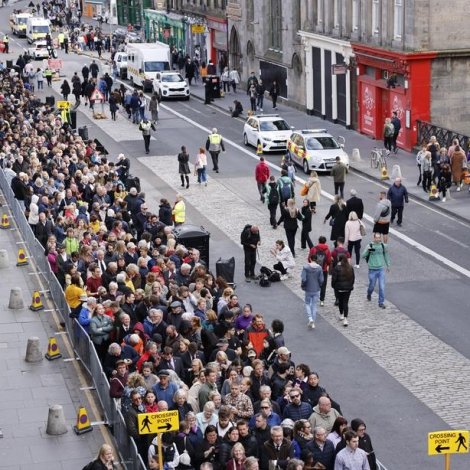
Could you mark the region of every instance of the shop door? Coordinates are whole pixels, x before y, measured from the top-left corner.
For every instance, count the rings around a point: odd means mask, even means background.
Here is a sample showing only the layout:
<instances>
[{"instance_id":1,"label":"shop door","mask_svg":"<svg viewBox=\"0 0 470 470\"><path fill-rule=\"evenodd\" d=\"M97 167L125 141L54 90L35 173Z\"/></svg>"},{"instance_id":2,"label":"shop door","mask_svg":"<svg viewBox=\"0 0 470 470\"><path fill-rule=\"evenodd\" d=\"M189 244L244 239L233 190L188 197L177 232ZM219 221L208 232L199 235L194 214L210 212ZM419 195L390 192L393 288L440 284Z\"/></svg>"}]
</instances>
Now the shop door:
<instances>
[{"instance_id":1,"label":"shop door","mask_svg":"<svg viewBox=\"0 0 470 470\"><path fill-rule=\"evenodd\" d=\"M390 117L395 110L397 115L401 122L401 129L397 138L397 142L400 147L405 147L406 142L405 129L405 95L397 92L394 90L390 92Z\"/></svg>"},{"instance_id":2,"label":"shop door","mask_svg":"<svg viewBox=\"0 0 470 470\"><path fill-rule=\"evenodd\" d=\"M346 98L346 74L340 74L336 76L337 90L337 119L340 124L346 125L346 105L347 107ZM336 53L336 63L339 64L344 63L344 59L343 55Z\"/></svg>"},{"instance_id":3,"label":"shop door","mask_svg":"<svg viewBox=\"0 0 470 470\"><path fill-rule=\"evenodd\" d=\"M318 116L322 116L322 93L321 72L322 74L321 65L321 49L317 47L312 47L312 55L313 77L313 95L314 99L313 106L314 114Z\"/></svg>"},{"instance_id":4,"label":"shop door","mask_svg":"<svg viewBox=\"0 0 470 470\"><path fill-rule=\"evenodd\" d=\"M361 82L360 85L359 108L360 118L360 128L362 132L376 138L378 125L377 121L381 119L380 110L380 103L377 99L377 88L372 84L365 82Z\"/></svg>"},{"instance_id":5,"label":"shop door","mask_svg":"<svg viewBox=\"0 0 470 470\"><path fill-rule=\"evenodd\" d=\"M331 66L332 62L331 57L331 51L325 49L324 54L324 70L323 72L325 76L325 93L324 91L325 99L325 115L326 119L331 120L332 118L332 81Z\"/></svg>"}]
</instances>

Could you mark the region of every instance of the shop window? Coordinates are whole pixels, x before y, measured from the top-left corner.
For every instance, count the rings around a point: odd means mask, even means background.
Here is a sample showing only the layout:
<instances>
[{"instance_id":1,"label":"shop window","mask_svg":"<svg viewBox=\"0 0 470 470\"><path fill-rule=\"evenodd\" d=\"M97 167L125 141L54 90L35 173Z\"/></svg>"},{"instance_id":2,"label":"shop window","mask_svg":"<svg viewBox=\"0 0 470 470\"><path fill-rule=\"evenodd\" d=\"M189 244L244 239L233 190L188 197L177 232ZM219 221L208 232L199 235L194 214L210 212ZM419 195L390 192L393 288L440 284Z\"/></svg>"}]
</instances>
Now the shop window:
<instances>
[{"instance_id":1,"label":"shop window","mask_svg":"<svg viewBox=\"0 0 470 470\"><path fill-rule=\"evenodd\" d=\"M378 36L380 32L380 21L381 17L380 12L380 0L372 0L372 33L374 36Z\"/></svg>"},{"instance_id":2,"label":"shop window","mask_svg":"<svg viewBox=\"0 0 470 470\"><path fill-rule=\"evenodd\" d=\"M394 0L394 39L396 40L400 40L402 39L403 29L403 0Z\"/></svg>"},{"instance_id":3,"label":"shop window","mask_svg":"<svg viewBox=\"0 0 470 470\"><path fill-rule=\"evenodd\" d=\"M367 66L365 71L365 75L366 75L375 79L376 71L375 67Z\"/></svg>"},{"instance_id":4,"label":"shop window","mask_svg":"<svg viewBox=\"0 0 470 470\"><path fill-rule=\"evenodd\" d=\"M282 51L282 4L281 0L271 0L270 4L271 20L271 48L275 50Z\"/></svg>"}]
</instances>

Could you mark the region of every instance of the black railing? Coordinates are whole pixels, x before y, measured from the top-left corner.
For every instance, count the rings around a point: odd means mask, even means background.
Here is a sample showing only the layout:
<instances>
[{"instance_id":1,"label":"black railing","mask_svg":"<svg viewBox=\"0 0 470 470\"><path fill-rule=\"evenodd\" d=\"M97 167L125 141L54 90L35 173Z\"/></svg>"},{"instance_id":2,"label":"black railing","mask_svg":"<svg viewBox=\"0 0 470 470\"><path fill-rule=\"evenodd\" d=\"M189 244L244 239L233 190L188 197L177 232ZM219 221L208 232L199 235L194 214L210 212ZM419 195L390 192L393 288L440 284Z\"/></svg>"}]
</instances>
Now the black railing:
<instances>
[{"instance_id":1,"label":"black railing","mask_svg":"<svg viewBox=\"0 0 470 470\"><path fill-rule=\"evenodd\" d=\"M470 137L461 133L441 127L425 121L417 120L418 128L417 144L420 146L425 143L427 144L430 140L431 136L435 136L441 147L443 146L447 148L452 145L453 139L458 139L461 147L464 149L468 149Z\"/></svg>"}]
</instances>

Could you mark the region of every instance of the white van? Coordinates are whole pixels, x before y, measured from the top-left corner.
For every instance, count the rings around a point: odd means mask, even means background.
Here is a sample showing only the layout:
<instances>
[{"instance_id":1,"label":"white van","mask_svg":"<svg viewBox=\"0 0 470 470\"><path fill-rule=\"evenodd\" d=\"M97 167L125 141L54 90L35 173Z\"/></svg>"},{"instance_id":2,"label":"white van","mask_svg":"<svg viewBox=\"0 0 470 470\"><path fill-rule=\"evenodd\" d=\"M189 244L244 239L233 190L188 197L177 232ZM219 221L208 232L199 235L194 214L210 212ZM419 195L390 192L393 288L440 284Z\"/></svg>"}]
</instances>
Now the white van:
<instances>
[{"instance_id":1,"label":"white van","mask_svg":"<svg viewBox=\"0 0 470 470\"><path fill-rule=\"evenodd\" d=\"M118 72L118 76L122 79L126 79L127 77L127 53L125 52L117 52L114 57L114 61L116 65Z\"/></svg>"},{"instance_id":2,"label":"white van","mask_svg":"<svg viewBox=\"0 0 470 470\"><path fill-rule=\"evenodd\" d=\"M19 37L26 37L26 33L27 19L33 17L32 13L24 12L22 13L15 13L10 16L10 23L11 29L13 34Z\"/></svg>"},{"instance_id":3,"label":"white van","mask_svg":"<svg viewBox=\"0 0 470 470\"><path fill-rule=\"evenodd\" d=\"M170 71L170 50L169 45L159 42L154 43L136 43L128 44L126 49L127 55L127 75L132 84L143 87L143 91L152 91L153 87L152 84L158 72L166 71Z\"/></svg>"},{"instance_id":4,"label":"white van","mask_svg":"<svg viewBox=\"0 0 470 470\"><path fill-rule=\"evenodd\" d=\"M32 44L35 41L41 39L45 39L48 34L51 35L50 21L46 19L38 17L32 17L28 18L26 26L26 36L28 43Z\"/></svg>"}]
</instances>

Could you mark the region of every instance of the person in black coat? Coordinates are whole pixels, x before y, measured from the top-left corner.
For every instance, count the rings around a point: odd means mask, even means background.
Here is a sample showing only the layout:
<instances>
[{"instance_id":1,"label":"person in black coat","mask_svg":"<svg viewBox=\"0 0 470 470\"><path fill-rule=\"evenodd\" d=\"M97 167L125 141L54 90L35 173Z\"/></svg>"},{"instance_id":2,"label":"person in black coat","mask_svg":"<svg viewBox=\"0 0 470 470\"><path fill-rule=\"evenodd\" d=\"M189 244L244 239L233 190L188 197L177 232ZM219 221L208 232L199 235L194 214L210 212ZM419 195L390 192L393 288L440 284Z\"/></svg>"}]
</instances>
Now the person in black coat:
<instances>
[{"instance_id":1,"label":"person in black coat","mask_svg":"<svg viewBox=\"0 0 470 470\"><path fill-rule=\"evenodd\" d=\"M302 208L301 209L301 213L303 217L302 223L301 242L301 249L305 249L308 244L309 249L314 246L312 241L311 241L309 233L311 232L312 212L309 201L308 199L304 199Z\"/></svg>"},{"instance_id":2,"label":"person in black coat","mask_svg":"<svg viewBox=\"0 0 470 470\"><path fill-rule=\"evenodd\" d=\"M284 227L288 244L293 256L295 257L295 237L298 227L298 220L302 221L303 216L295 204L295 199L288 199L287 203L286 205L282 204L280 205L281 211L281 216L277 223L277 226L284 222Z\"/></svg>"},{"instance_id":3,"label":"person in black coat","mask_svg":"<svg viewBox=\"0 0 470 470\"><path fill-rule=\"evenodd\" d=\"M370 470L377 470L377 466L375 453L371 441L370 436L365 432L366 428L365 422L361 418L356 418L351 421L351 426L352 430L356 432L359 438L359 448L365 451L367 454Z\"/></svg>"},{"instance_id":4,"label":"person in black coat","mask_svg":"<svg viewBox=\"0 0 470 470\"><path fill-rule=\"evenodd\" d=\"M361 198L357 197L357 192L354 188L350 190L351 198L346 201L346 205L348 217L353 210L357 214L359 219L362 219L363 217L364 210L364 206L363 202Z\"/></svg>"},{"instance_id":5,"label":"person in black coat","mask_svg":"<svg viewBox=\"0 0 470 470\"><path fill-rule=\"evenodd\" d=\"M313 454L313 461L320 463L324 466L326 470L333 470L334 466L335 456L335 449L333 443L329 440L326 439L327 433L325 429L320 427L314 429L314 440L308 443L305 447Z\"/></svg>"},{"instance_id":6,"label":"person in black coat","mask_svg":"<svg viewBox=\"0 0 470 470\"><path fill-rule=\"evenodd\" d=\"M47 219L46 214L43 212L39 214L39 221L35 227L35 233L36 237L41 244L45 249L49 236L54 233L54 226L51 220Z\"/></svg>"},{"instance_id":7,"label":"person in black coat","mask_svg":"<svg viewBox=\"0 0 470 470\"><path fill-rule=\"evenodd\" d=\"M61 86L60 90L64 100L67 101L68 99L68 97L71 92L71 88L67 80L64 80Z\"/></svg>"},{"instance_id":8,"label":"person in black coat","mask_svg":"<svg viewBox=\"0 0 470 470\"><path fill-rule=\"evenodd\" d=\"M17 175L17 176L13 177L13 178L11 182L11 187L15 197L18 201L24 201L28 193L28 187L24 181L23 177Z\"/></svg>"},{"instance_id":9,"label":"person in black coat","mask_svg":"<svg viewBox=\"0 0 470 470\"><path fill-rule=\"evenodd\" d=\"M336 195L334 204L331 205L328 214L325 216L324 223L331 218L333 222L330 222L331 228L332 226L330 240L336 241L338 237L344 237L345 233L345 225L348 219L348 215L346 205L339 195Z\"/></svg>"},{"instance_id":10,"label":"person in black coat","mask_svg":"<svg viewBox=\"0 0 470 470\"><path fill-rule=\"evenodd\" d=\"M160 222L161 222L167 226L169 226L173 225L172 214L172 209L167 199L163 198L160 200L159 211L159 216Z\"/></svg>"},{"instance_id":11,"label":"person in black coat","mask_svg":"<svg viewBox=\"0 0 470 470\"><path fill-rule=\"evenodd\" d=\"M338 300L338 306L341 320L343 321L343 326L348 326L348 315L349 307L348 307L350 295L354 287L355 277L354 270L349 261L346 255L342 253L338 257L338 262L333 270L332 277L332 285Z\"/></svg>"},{"instance_id":12,"label":"person in black coat","mask_svg":"<svg viewBox=\"0 0 470 470\"><path fill-rule=\"evenodd\" d=\"M179 172L181 180L181 187L185 187L185 180L186 182L186 188L189 188L189 176L190 172L189 163L189 155L187 151L186 146L183 145L180 152L177 157L179 165Z\"/></svg>"}]
</instances>

